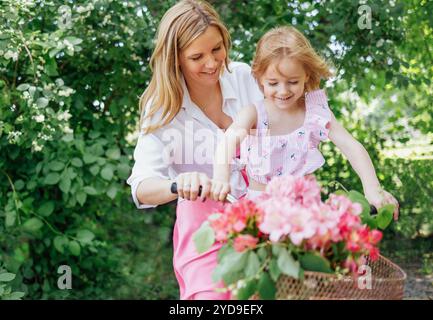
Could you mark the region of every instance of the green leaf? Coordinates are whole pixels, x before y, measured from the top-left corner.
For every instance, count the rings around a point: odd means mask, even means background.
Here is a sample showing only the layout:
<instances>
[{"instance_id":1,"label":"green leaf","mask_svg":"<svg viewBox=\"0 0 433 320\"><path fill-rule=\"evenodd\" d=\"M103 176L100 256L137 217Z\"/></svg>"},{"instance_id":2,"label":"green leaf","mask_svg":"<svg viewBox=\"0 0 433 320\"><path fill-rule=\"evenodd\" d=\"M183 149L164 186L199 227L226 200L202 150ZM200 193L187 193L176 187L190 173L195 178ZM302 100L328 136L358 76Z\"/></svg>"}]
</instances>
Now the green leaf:
<instances>
[{"instance_id":1,"label":"green leaf","mask_svg":"<svg viewBox=\"0 0 433 320\"><path fill-rule=\"evenodd\" d=\"M98 193L96 189L90 186L85 186L83 189L86 194L91 195L97 195Z\"/></svg>"},{"instance_id":2,"label":"green leaf","mask_svg":"<svg viewBox=\"0 0 433 320\"><path fill-rule=\"evenodd\" d=\"M357 202L357 203L361 204L363 210L361 214L363 216L369 216L370 214L370 205L364 196L364 195L359 192L355 190L351 190L348 194L349 199L353 202Z\"/></svg>"},{"instance_id":3,"label":"green leaf","mask_svg":"<svg viewBox=\"0 0 433 320\"><path fill-rule=\"evenodd\" d=\"M251 277L255 276L258 272L260 268L260 263L259 259L257 255L254 251L249 251L246 265L245 272L246 277Z\"/></svg>"},{"instance_id":4,"label":"green leaf","mask_svg":"<svg viewBox=\"0 0 433 320\"><path fill-rule=\"evenodd\" d=\"M66 40L72 44L73 45L77 45L83 42L83 40L82 39L71 36L67 36L69 37L65 37L65 41Z\"/></svg>"},{"instance_id":5,"label":"green leaf","mask_svg":"<svg viewBox=\"0 0 433 320\"><path fill-rule=\"evenodd\" d=\"M109 198L114 199L117 193L118 189L116 185L111 185L107 191L106 193L108 197L111 197Z\"/></svg>"},{"instance_id":6,"label":"green leaf","mask_svg":"<svg viewBox=\"0 0 433 320\"><path fill-rule=\"evenodd\" d=\"M56 236L54 239L53 243L56 250L61 253L63 254L64 252L64 247L68 245L69 241L67 237L63 236Z\"/></svg>"},{"instance_id":7,"label":"green leaf","mask_svg":"<svg viewBox=\"0 0 433 320\"><path fill-rule=\"evenodd\" d=\"M98 158L95 156L91 154L86 153L85 155L84 153L83 160L85 164L90 164L96 162Z\"/></svg>"},{"instance_id":8,"label":"green leaf","mask_svg":"<svg viewBox=\"0 0 433 320\"><path fill-rule=\"evenodd\" d=\"M250 298L257 290L258 286L258 280L254 278L249 280L248 280L245 285L238 290L237 297L238 300L246 300Z\"/></svg>"},{"instance_id":9,"label":"green leaf","mask_svg":"<svg viewBox=\"0 0 433 320\"><path fill-rule=\"evenodd\" d=\"M271 278L267 272L264 272L261 276L258 285L258 292L261 299L266 300L273 300L275 299L276 289L275 283L273 282Z\"/></svg>"},{"instance_id":10,"label":"green leaf","mask_svg":"<svg viewBox=\"0 0 433 320\"><path fill-rule=\"evenodd\" d=\"M82 167L83 165L83 161L80 159L75 157L75 159L74 157L71 161L71 164L76 167Z\"/></svg>"},{"instance_id":11,"label":"green leaf","mask_svg":"<svg viewBox=\"0 0 433 320\"><path fill-rule=\"evenodd\" d=\"M14 182L15 188L18 192L19 191L24 188L25 184L23 180L19 179L21 180L18 180Z\"/></svg>"},{"instance_id":12,"label":"green leaf","mask_svg":"<svg viewBox=\"0 0 433 320\"><path fill-rule=\"evenodd\" d=\"M277 264L282 273L283 273L296 279L298 279L299 275L300 264L299 261L295 261L295 260L289 252L284 248L280 250L277 261Z\"/></svg>"},{"instance_id":13,"label":"green leaf","mask_svg":"<svg viewBox=\"0 0 433 320\"><path fill-rule=\"evenodd\" d=\"M222 279L228 285L242 278L243 276L243 271L245 267L247 260L247 251L240 253L236 251L230 251L230 253L227 253L221 261L216 267L212 276L213 280L216 282Z\"/></svg>"},{"instance_id":14,"label":"green leaf","mask_svg":"<svg viewBox=\"0 0 433 320\"><path fill-rule=\"evenodd\" d=\"M90 244L93 239L94 239L95 235L90 231L85 229L82 229L77 232L76 237L79 241L85 244Z\"/></svg>"},{"instance_id":15,"label":"green leaf","mask_svg":"<svg viewBox=\"0 0 433 320\"><path fill-rule=\"evenodd\" d=\"M60 179L60 175L57 173L49 173L45 178L43 183L49 185L54 185L58 183Z\"/></svg>"},{"instance_id":16,"label":"green leaf","mask_svg":"<svg viewBox=\"0 0 433 320\"><path fill-rule=\"evenodd\" d=\"M334 273L330 266L330 264L328 260L321 256L315 253L307 253L300 257L300 262L303 269L309 271L313 271L327 273Z\"/></svg>"},{"instance_id":17,"label":"green leaf","mask_svg":"<svg viewBox=\"0 0 433 320\"><path fill-rule=\"evenodd\" d=\"M23 229L30 232L34 232L38 230L43 226L43 222L40 219L36 218L31 218L25 222L22 227L23 227Z\"/></svg>"},{"instance_id":18,"label":"green leaf","mask_svg":"<svg viewBox=\"0 0 433 320\"><path fill-rule=\"evenodd\" d=\"M105 154L106 154L107 157L111 159L116 160L120 159L120 155L121 156L119 148L110 148L112 149L108 149Z\"/></svg>"},{"instance_id":19,"label":"green leaf","mask_svg":"<svg viewBox=\"0 0 433 320\"><path fill-rule=\"evenodd\" d=\"M74 136L73 133L69 133L65 134L62 138L62 140L68 143L73 141L74 140Z\"/></svg>"},{"instance_id":20,"label":"green leaf","mask_svg":"<svg viewBox=\"0 0 433 320\"><path fill-rule=\"evenodd\" d=\"M53 201L46 201L41 205L37 211L37 213L41 215L46 217L50 215L51 215L54 210L55 206L55 202Z\"/></svg>"},{"instance_id":21,"label":"green leaf","mask_svg":"<svg viewBox=\"0 0 433 320\"><path fill-rule=\"evenodd\" d=\"M93 176L95 176L99 173L100 167L96 164L94 165L92 165L89 169L89 170Z\"/></svg>"},{"instance_id":22,"label":"green leaf","mask_svg":"<svg viewBox=\"0 0 433 320\"><path fill-rule=\"evenodd\" d=\"M69 192L71 185L71 180L67 177L66 177L62 179L59 184L59 187L64 194L65 192L65 194Z\"/></svg>"},{"instance_id":23,"label":"green leaf","mask_svg":"<svg viewBox=\"0 0 433 320\"><path fill-rule=\"evenodd\" d=\"M376 217L373 217L370 216L366 217L362 217L362 219L361 219L363 224L367 224L370 229L376 229L378 228L377 224Z\"/></svg>"},{"instance_id":24,"label":"green leaf","mask_svg":"<svg viewBox=\"0 0 433 320\"><path fill-rule=\"evenodd\" d=\"M205 221L200 227L193 235L193 239L197 252L200 254L205 252L211 248L215 241L215 234L208 221Z\"/></svg>"},{"instance_id":25,"label":"green leaf","mask_svg":"<svg viewBox=\"0 0 433 320\"><path fill-rule=\"evenodd\" d=\"M122 163L117 166L117 171L119 178L124 179L128 178L131 169L129 165Z\"/></svg>"},{"instance_id":26,"label":"green leaf","mask_svg":"<svg viewBox=\"0 0 433 320\"><path fill-rule=\"evenodd\" d=\"M281 271L279 267L278 266L277 260L278 259L272 258L269 264L269 272L272 279L273 280L276 282L278 279L281 273Z\"/></svg>"},{"instance_id":27,"label":"green leaf","mask_svg":"<svg viewBox=\"0 0 433 320\"><path fill-rule=\"evenodd\" d=\"M7 298L7 300L20 300L25 294L26 293L22 292L16 291L18 292L12 292Z\"/></svg>"},{"instance_id":28,"label":"green leaf","mask_svg":"<svg viewBox=\"0 0 433 320\"><path fill-rule=\"evenodd\" d=\"M86 193L82 191L78 191L76 195L76 198L78 202L82 207L86 201L87 195Z\"/></svg>"},{"instance_id":29,"label":"green leaf","mask_svg":"<svg viewBox=\"0 0 433 320\"><path fill-rule=\"evenodd\" d=\"M16 211L12 210L14 211L6 211L5 214L5 223L6 227L10 227L14 225L16 220Z\"/></svg>"},{"instance_id":30,"label":"green leaf","mask_svg":"<svg viewBox=\"0 0 433 320\"><path fill-rule=\"evenodd\" d=\"M22 83L24 84L20 84L16 89L19 91L24 91L29 89L30 85L26 83Z\"/></svg>"},{"instance_id":31,"label":"green leaf","mask_svg":"<svg viewBox=\"0 0 433 320\"><path fill-rule=\"evenodd\" d=\"M102 178L108 181L111 181L113 177L113 171L111 167L105 167L101 170L101 174Z\"/></svg>"},{"instance_id":32,"label":"green leaf","mask_svg":"<svg viewBox=\"0 0 433 320\"><path fill-rule=\"evenodd\" d=\"M61 171L65 166L66 165L62 162L58 161L54 161L50 162L47 166L49 170L50 169L52 171Z\"/></svg>"},{"instance_id":33,"label":"green leaf","mask_svg":"<svg viewBox=\"0 0 433 320\"><path fill-rule=\"evenodd\" d=\"M274 256L278 256L281 250L283 249L282 246L276 243L273 243L272 246L272 253Z\"/></svg>"},{"instance_id":34,"label":"green leaf","mask_svg":"<svg viewBox=\"0 0 433 320\"><path fill-rule=\"evenodd\" d=\"M16 275L12 273L7 273L8 272L4 273L1 273L0 276L0 282L7 282L11 281L15 279Z\"/></svg>"},{"instance_id":35,"label":"green leaf","mask_svg":"<svg viewBox=\"0 0 433 320\"><path fill-rule=\"evenodd\" d=\"M80 246L78 242L74 240L72 240L71 242L70 240L68 247L71 254L75 256L79 256L81 251Z\"/></svg>"},{"instance_id":36,"label":"green leaf","mask_svg":"<svg viewBox=\"0 0 433 320\"><path fill-rule=\"evenodd\" d=\"M235 251L234 250L234 249L229 243L225 243L218 251L217 258L218 262L220 262L224 260L226 255L230 254Z\"/></svg>"},{"instance_id":37,"label":"green leaf","mask_svg":"<svg viewBox=\"0 0 433 320\"><path fill-rule=\"evenodd\" d=\"M49 104L49 100L46 98L42 97L37 99L36 103L39 108L44 108Z\"/></svg>"},{"instance_id":38,"label":"green leaf","mask_svg":"<svg viewBox=\"0 0 433 320\"><path fill-rule=\"evenodd\" d=\"M395 207L394 205L387 205L381 208L380 208L376 217L377 226L383 230L386 229L391 222L393 217L393 214Z\"/></svg>"},{"instance_id":39,"label":"green leaf","mask_svg":"<svg viewBox=\"0 0 433 320\"><path fill-rule=\"evenodd\" d=\"M261 261L264 262L266 259L268 254L266 248L262 247L260 247L257 252L257 254Z\"/></svg>"}]
</instances>

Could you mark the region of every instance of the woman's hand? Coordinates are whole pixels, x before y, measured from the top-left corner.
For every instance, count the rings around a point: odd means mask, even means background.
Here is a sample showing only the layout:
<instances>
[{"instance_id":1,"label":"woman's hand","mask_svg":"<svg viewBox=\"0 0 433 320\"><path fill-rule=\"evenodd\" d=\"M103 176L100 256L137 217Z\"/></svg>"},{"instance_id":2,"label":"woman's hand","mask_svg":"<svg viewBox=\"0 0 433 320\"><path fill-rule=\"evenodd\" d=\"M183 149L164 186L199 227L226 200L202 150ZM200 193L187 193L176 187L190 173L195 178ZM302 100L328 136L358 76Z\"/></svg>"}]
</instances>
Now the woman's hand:
<instances>
[{"instance_id":1,"label":"woman's hand","mask_svg":"<svg viewBox=\"0 0 433 320\"><path fill-rule=\"evenodd\" d=\"M211 198L215 201L219 201L223 202L224 201L231 190L231 188L229 180L213 179L212 181L211 190L210 195L211 193Z\"/></svg>"},{"instance_id":2,"label":"woman's hand","mask_svg":"<svg viewBox=\"0 0 433 320\"><path fill-rule=\"evenodd\" d=\"M386 205L390 204L395 206L395 209L393 214L394 216L394 220L397 220L399 216L399 204L395 197L388 192L384 190L381 188L371 188L367 190L365 190L365 196L369 203L373 205L378 209Z\"/></svg>"},{"instance_id":3,"label":"woman's hand","mask_svg":"<svg viewBox=\"0 0 433 320\"><path fill-rule=\"evenodd\" d=\"M194 201L198 199L198 196L200 185L202 188L200 195L200 200L203 201L210 195L211 185L211 180L205 173L193 172L186 172L178 175L175 180L177 184L177 191L179 196L187 200Z\"/></svg>"}]
</instances>

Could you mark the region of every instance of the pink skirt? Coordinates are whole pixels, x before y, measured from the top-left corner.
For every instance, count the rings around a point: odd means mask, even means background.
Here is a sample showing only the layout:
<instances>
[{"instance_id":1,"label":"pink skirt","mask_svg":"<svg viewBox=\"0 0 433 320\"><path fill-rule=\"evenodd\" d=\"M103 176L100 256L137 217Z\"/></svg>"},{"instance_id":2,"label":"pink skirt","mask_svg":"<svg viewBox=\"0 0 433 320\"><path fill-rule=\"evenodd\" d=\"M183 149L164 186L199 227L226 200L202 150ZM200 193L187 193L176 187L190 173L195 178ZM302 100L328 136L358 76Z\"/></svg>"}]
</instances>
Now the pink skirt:
<instances>
[{"instance_id":1,"label":"pink skirt","mask_svg":"<svg viewBox=\"0 0 433 320\"><path fill-rule=\"evenodd\" d=\"M183 200L177 204L177 216L173 234L173 264L174 270L180 289L180 299L185 300L230 300L230 292L223 293L215 292L215 289L223 287L223 283L214 283L212 280L212 274L217 262L217 253L222 244L214 244L207 252L200 254L196 251L193 239L193 234L207 218L211 214L224 207L223 203L208 199L204 202Z\"/></svg>"}]
</instances>

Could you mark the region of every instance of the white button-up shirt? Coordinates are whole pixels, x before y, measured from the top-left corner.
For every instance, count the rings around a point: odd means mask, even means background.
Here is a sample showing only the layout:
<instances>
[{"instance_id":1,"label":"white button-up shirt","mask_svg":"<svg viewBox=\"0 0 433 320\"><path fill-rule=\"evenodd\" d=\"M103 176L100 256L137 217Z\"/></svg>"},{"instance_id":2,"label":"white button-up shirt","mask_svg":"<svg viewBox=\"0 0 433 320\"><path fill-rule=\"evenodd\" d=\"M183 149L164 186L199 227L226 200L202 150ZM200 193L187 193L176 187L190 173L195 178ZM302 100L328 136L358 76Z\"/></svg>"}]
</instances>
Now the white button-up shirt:
<instances>
[{"instance_id":1,"label":"white button-up shirt","mask_svg":"<svg viewBox=\"0 0 433 320\"><path fill-rule=\"evenodd\" d=\"M183 80L183 88L184 92L182 106L179 112L169 124L149 134L140 133L134 153L135 162L130 176L126 182L130 185L134 202L139 209L156 207L156 205L145 204L139 203L136 193L139 183L148 178L174 179L180 173L196 171L207 174L212 179L213 168L212 164L215 151L218 141L224 133L214 122L210 120L190 98L185 82ZM257 100L263 99L263 95L251 73L251 69L246 63L233 62L229 64L230 73L226 69L220 78L220 82L223 100L222 111L233 119L242 108L250 105ZM230 181L232 194L238 197L246 192L246 184L240 172L241 166L239 161L233 160L231 168L232 172ZM159 120L161 111L151 118L152 123ZM178 201L184 201L180 197ZM148 125L149 121L143 125Z\"/></svg>"}]
</instances>

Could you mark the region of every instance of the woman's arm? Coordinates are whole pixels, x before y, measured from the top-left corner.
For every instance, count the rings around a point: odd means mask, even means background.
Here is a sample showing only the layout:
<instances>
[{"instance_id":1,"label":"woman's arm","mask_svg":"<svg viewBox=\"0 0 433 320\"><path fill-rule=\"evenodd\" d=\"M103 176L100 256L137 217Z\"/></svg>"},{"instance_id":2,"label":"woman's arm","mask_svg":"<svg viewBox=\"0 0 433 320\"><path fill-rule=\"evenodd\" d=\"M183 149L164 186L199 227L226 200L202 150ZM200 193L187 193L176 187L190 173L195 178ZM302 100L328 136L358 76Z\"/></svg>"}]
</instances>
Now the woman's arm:
<instances>
[{"instance_id":1,"label":"woman's arm","mask_svg":"<svg viewBox=\"0 0 433 320\"><path fill-rule=\"evenodd\" d=\"M226 131L222 140L218 145L215 152L213 170L213 177L211 193L213 199L217 201L224 201L227 195L230 191L230 164L235 155L236 150L245 137L249 134L251 128L255 126L257 119L257 114L255 106L249 106L243 108Z\"/></svg>"},{"instance_id":2,"label":"woman's arm","mask_svg":"<svg viewBox=\"0 0 433 320\"><path fill-rule=\"evenodd\" d=\"M164 179L156 178L147 178L140 182L137 188L136 194L137 198L140 203L144 203L150 205L161 205L176 199L179 195L171 193L170 188L173 181Z\"/></svg>"},{"instance_id":3,"label":"woman's arm","mask_svg":"<svg viewBox=\"0 0 433 320\"><path fill-rule=\"evenodd\" d=\"M370 203L379 208L386 204L392 204L397 205L394 214L394 218L397 219L398 215L398 202L392 195L382 189L379 181L377 177L376 172L370 157L363 145L359 142L338 122L332 113L329 134L329 138L340 150L346 157L355 171L361 179L365 196Z\"/></svg>"}]
</instances>

